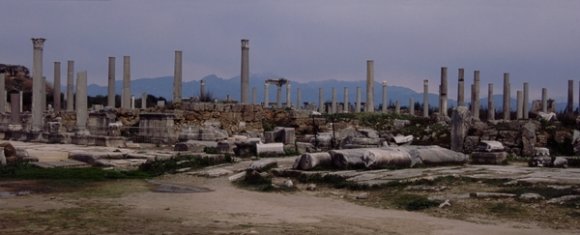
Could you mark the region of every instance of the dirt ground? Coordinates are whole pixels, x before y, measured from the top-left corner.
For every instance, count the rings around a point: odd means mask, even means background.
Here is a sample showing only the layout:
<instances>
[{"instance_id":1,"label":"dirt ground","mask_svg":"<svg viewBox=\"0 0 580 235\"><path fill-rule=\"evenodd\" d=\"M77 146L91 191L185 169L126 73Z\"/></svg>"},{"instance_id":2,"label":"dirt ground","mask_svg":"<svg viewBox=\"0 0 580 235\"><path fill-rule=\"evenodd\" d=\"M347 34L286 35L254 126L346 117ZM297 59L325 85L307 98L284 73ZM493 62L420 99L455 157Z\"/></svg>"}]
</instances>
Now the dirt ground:
<instances>
[{"instance_id":1,"label":"dirt ground","mask_svg":"<svg viewBox=\"0 0 580 235\"><path fill-rule=\"evenodd\" d=\"M346 200L350 196L345 191L328 188L313 192L300 190L292 192L261 192L251 191L234 186L225 177L217 178L204 178L182 174L163 176L154 180L158 182L207 188L210 192L184 193L165 193L151 191L154 185L143 180L127 180L62 187L50 183L35 181L0 181L0 213L0 234L579 234L578 230L555 230L524 222L510 223L499 221L464 221L434 217L427 214L388 209L381 209L359 205Z\"/></svg>"}]
</instances>

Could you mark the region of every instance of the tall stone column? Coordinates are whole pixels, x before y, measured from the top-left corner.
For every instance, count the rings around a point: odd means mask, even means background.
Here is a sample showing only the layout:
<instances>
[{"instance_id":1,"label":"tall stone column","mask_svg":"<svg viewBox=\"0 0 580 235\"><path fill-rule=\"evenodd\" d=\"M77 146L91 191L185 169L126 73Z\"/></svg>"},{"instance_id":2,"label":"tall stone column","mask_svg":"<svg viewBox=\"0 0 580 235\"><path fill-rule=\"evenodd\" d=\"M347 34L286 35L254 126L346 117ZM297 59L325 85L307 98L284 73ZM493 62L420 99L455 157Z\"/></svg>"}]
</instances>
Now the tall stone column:
<instances>
[{"instance_id":1,"label":"tall stone column","mask_svg":"<svg viewBox=\"0 0 580 235\"><path fill-rule=\"evenodd\" d=\"M480 116L480 71L475 69L474 74L473 94L473 96L472 113L474 118L478 120L479 120Z\"/></svg>"},{"instance_id":2,"label":"tall stone column","mask_svg":"<svg viewBox=\"0 0 580 235\"><path fill-rule=\"evenodd\" d=\"M510 120L510 88L509 77L509 73L504 73L504 80L503 85L504 89L503 94L503 120Z\"/></svg>"},{"instance_id":3,"label":"tall stone column","mask_svg":"<svg viewBox=\"0 0 580 235\"><path fill-rule=\"evenodd\" d=\"M488 86L488 121L491 120L495 120L495 110L493 98L493 83L489 83Z\"/></svg>"},{"instance_id":4,"label":"tall stone column","mask_svg":"<svg viewBox=\"0 0 580 235\"><path fill-rule=\"evenodd\" d=\"M135 96L132 95L131 98L130 109L134 109L136 108L135 101Z\"/></svg>"},{"instance_id":5,"label":"tall stone column","mask_svg":"<svg viewBox=\"0 0 580 235\"><path fill-rule=\"evenodd\" d=\"M301 90L302 89L298 88L296 90L296 105L297 109L301 109L302 106L301 101L302 103L301 99L302 97L301 93Z\"/></svg>"},{"instance_id":6,"label":"tall stone column","mask_svg":"<svg viewBox=\"0 0 580 235\"><path fill-rule=\"evenodd\" d=\"M359 113L361 110L361 89L360 87L356 87L356 92L355 109L355 113Z\"/></svg>"},{"instance_id":7,"label":"tall stone column","mask_svg":"<svg viewBox=\"0 0 580 235\"><path fill-rule=\"evenodd\" d=\"M174 72L173 93L173 103L180 103L182 99L182 51L178 50L175 51L174 60Z\"/></svg>"},{"instance_id":8,"label":"tall stone column","mask_svg":"<svg viewBox=\"0 0 580 235\"><path fill-rule=\"evenodd\" d=\"M75 88L74 83L74 62L73 60L69 60L68 62L67 60L67 83L66 104L66 111L70 112L74 111L74 92Z\"/></svg>"},{"instance_id":9,"label":"tall stone column","mask_svg":"<svg viewBox=\"0 0 580 235\"><path fill-rule=\"evenodd\" d=\"M529 85L526 81L523 85L523 119L529 119Z\"/></svg>"},{"instance_id":10,"label":"tall stone column","mask_svg":"<svg viewBox=\"0 0 580 235\"><path fill-rule=\"evenodd\" d=\"M144 92L142 93L141 102L141 109L146 109L147 107L147 98L148 94Z\"/></svg>"},{"instance_id":11,"label":"tall stone column","mask_svg":"<svg viewBox=\"0 0 580 235\"><path fill-rule=\"evenodd\" d=\"M54 62L54 66L53 95L53 99L54 109L56 113L60 112L62 107L61 104L61 63L59 62Z\"/></svg>"},{"instance_id":12,"label":"tall stone column","mask_svg":"<svg viewBox=\"0 0 580 235\"><path fill-rule=\"evenodd\" d=\"M291 85L289 81L286 85L286 107L290 108L292 106L291 103L292 105L291 98Z\"/></svg>"},{"instance_id":13,"label":"tall stone column","mask_svg":"<svg viewBox=\"0 0 580 235\"><path fill-rule=\"evenodd\" d=\"M41 88L41 107L41 112L43 112L47 110L47 101L46 103L47 97L46 84L47 84L45 75L44 77L43 75L42 79Z\"/></svg>"},{"instance_id":14,"label":"tall stone column","mask_svg":"<svg viewBox=\"0 0 580 235\"><path fill-rule=\"evenodd\" d=\"M277 108L281 108L281 87L282 86L278 85L275 87L277 88L276 91L276 106Z\"/></svg>"},{"instance_id":15,"label":"tall stone column","mask_svg":"<svg viewBox=\"0 0 580 235\"><path fill-rule=\"evenodd\" d=\"M517 108L516 113L517 120L519 120L523 119L523 93L521 90L517 90L516 93Z\"/></svg>"},{"instance_id":16,"label":"tall stone column","mask_svg":"<svg viewBox=\"0 0 580 235\"><path fill-rule=\"evenodd\" d=\"M115 100L116 93L115 88L115 83L116 67L115 69L116 61L116 57L108 57L108 93L107 106L114 108L116 107Z\"/></svg>"},{"instance_id":17,"label":"tall stone column","mask_svg":"<svg viewBox=\"0 0 580 235\"><path fill-rule=\"evenodd\" d=\"M424 80L423 93L423 117L429 117L429 99L428 95L429 89L429 82L428 80Z\"/></svg>"},{"instance_id":18,"label":"tall stone column","mask_svg":"<svg viewBox=\"0 0 580 235\"><path fill-rule=\"evenodd\" d=\"M387 100L387 81L383 81L382 84L382 112L385 113L387 112L388 101Z\"/></svg>"},{"instance_id":19,"label":"tall stone column","mask_svg":"<svg viewBox=\"0 0 580 235\"><path fill-rule=\"evenodd\" d=\"M325 111L324 103L323 88L319 88L319 111L320 113L324 113Z\"/></svg>"},{"instance_id":20,"label":"tall stone column","mask_svg":"<svg viewBox=\"0 0 580 235\"><path fill-rule=\"evenodd\" d=\"M22 113L23 111L23 100L24 94L23 96L23 91L21 91L23 90L19 91L19 112Z\"/></svg>"},{"instance_id":21,"label":"tall stone column","mask_svg":"<svg viewBox=\"0 0 580 235\"><path fill-rule=\"evenodd\" d=\"M4 73L0 73L0 113L5 113L6 111L6 105L7 101L6 97L5 80L5 75Z\"/></svg>"},{"instance_id":22,"label":"tall stone column","mask_svg":"<svg viewBox=\"0 0 580 235\"><path fill-rule=\"evenodd\" d=\"M264 98L263 96L264 104L264 108L268 108L269 106L269 83L265 82L267 83L264 83Z\"/></svg>"},{"instance_id":23,"label":"tall stone column","mask_svg":"<svg viewBox=\"0 0 580 235\"><path fill-rule=\"evenodd\" d=\"M459 106L463 106L465 105L464 96L464 68L459 68L458 71L458 92L457 105Z\"/></svg>"},{"instance_id":24,"label":"tall stone column","mask_svg":"<svg viewBox=\"0 0 580 235\"><path fill-rule=\"evenodd\" d=\"M32 132L36 133L41 131L43 128L43 119L42 97L43 69L43 48L45 40L44 38L32 38L33 46L33 70L32 99Z\"/></svg>"},{"instance_id":25,"label":"tall stone column","mask_svg":"<svg viewBox=\"0 0 580 235\"><path fill-rule=\"evenodd\" d=\"M131 101L131 77L130 60L130 56L124 56L123 59L123 78L122 97L121 108L126 109L130 109Z\"/></svg>"},{"instance_id":26,"label":"tall stone column","mask_svg":"<svg viewBox=\"0 0 580 235\"><path fill-rule=\"evenodd\" d=\"M337 113L337 102L336 89L333 87L332 86L331 93L332 97L331 104L331 109L330 113L332 114Z\"/></svg>"},{"instance_id":27,"label":"tall stone column","mask_svg":"<svg viewBox=\"0 0 580 235\"><path fill-rule=\"evenodd\" d=\"M414 99L413 98L409 98L409 115L414 115L415 111Z\"/></svg>"},{"instance_id":28,"label":"tall stone column","mask_svg":"<svg viewBox=\"0 0 580 235\"><path fill-rule=\"evenodd\" d=\"M77 133L82 133L82 134L86 133L87 129L88 112L87 93L87 71L77 72L77 76L76 103L76 112L77 116L76 120L77 128Z\"/></svg>"},{"instance_id":29,"label":"tall stone column","mask_svg":"<svg viewBox=\"0 0 580 235\"><path fill-rule=\"evenodd\" d=\"M400 105L399 100L396 100L395 105L395 114L400 114Z\"/></svg>"},{"instance_id":30,"label":"tall stone column","mask_svg":"<svg viewBox=\"0 0 580 235\"><path fill-rule=\"evenodd\" d=\"M548 93L547 88L542 88L542 112L546 113L547 111L547 105Z\"/></svg>"},{"instance_id":31,"label":"tall stone column","mask_svg":"<svg viewBox=\"0 0 580 235\"><path fill-rule=\"evenodd\" d=\"M247 39L242 39L241 42L241 49L242 51L241 58L241 102L242 104L246 104L248 103L249 81L249 40Z\"/></svg>"},{"instance_id":32,"label":"tall stone column","mask_svg":"<svg viewBox=\"0 0 580 235\"><path fill-rule=\"evenodd\" d=\"M367 82L366 86L367 90L366 108L365 112L374 112L374 61L372 60L367 60Z\"/></svg>"},{"instance_id":33,"label":"tall stone column","mask_svg":"<svg viewBox=\"0 0 580 235\"><path fill-rule=\"evenodd\" d=\"M206 100L207 96L206 98L205 80L200 80L200 101Z\"/></svg>"},{"instance_id":34,"label":"tall stone column","mask_svg":"<svg viewBox=\"0 0 580 235\"><path fill-rule=\"evenodd\" d=\"M256 87L252 87L252 105L256 105L257 101L257 89Z\"/></svg>"},{"instance_id":35,"label":"tall stone column","mask_svg":"<svg viewBox=\"0 0 580 235\"><path fill-rule=\"evenodd\" d=\"M343 103L343 111L344 113L348 113L349 111L349 95L348 88L346 87L344 87L343 100L344 100Z\"/></svg>"},{"instance_id":36,"label":"tall stone column","mask_svg":"<svg viewBox=\"0 0 580 235\"><path fill-rule=\"evenodd\" d=\"M574 102L574 96L573 92L574 88L574 80L568 80L568 96L566 109L566 113L571 113L573 112Z\"/></svg>"},{"instance_id":37,"label":"tall stone column","mask_svg":"<svg viewBox=\"0 0 580 235\"><path fill-rule=\"evenodd\" d=\"M20 116L21 110L21 96L19 92L15 92L10 94L11 100L11 111L10 120L11 120L10 124L14 124L17 125L21 124Z\"/></svg>"},{"instance_id":38,"label":"tall stone column","mask_svg":"<svg viewBox=\"0 0 580 235\"><path fill-rule=\"evenodd\" d=\"M447 105L448 99L447 95L448 93L447 72L447 67L442 67L441 70L441 79L440 83L439 100L439 111L440 115L447 116L448 116L447 111L448 107Z\"/></svg>"}]
</instances>

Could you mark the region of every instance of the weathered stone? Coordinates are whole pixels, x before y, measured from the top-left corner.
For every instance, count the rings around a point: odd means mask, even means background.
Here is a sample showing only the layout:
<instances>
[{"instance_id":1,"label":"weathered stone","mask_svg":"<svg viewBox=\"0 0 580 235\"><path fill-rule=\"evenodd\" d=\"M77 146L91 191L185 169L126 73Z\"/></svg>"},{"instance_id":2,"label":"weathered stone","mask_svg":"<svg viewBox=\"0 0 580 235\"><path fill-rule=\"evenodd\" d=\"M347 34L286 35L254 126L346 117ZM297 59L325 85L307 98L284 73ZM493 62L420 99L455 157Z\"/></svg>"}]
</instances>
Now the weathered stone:
<instances>
[{"instance_id":1,"label":"weathered stone","mask_svg":"<svg viewBox=\"0 0 580 235\"><path fill-rule=\"evenodd\" d=\"M544 197L536 193L523 193L517 198L521 201L528 202L540 201L545 199Z\"/></svg>"},{"instance_id":2,"label":"weathered stone","mask_svg":"<svg viewBox=\"0 0 580 235\"><path fill-rule=\"evenodd\" d=\"M532 122L528 122L523 126L522 131L522 145L523 143L522 151L522 155L525 156L533 156L535 152L534 147L535 149L536 138L536 134L537 125Z\"/></svg>"},{"instance_id":3,"label":"weathered stone","mask_svg":"<svg viewBox=\"0 0 580 235\"><path fill-rule=\"evenodd\" d=\"M468 156L462 153L443 148L436 145L430 146L402 146L401 148L409 152L412 160L417 164L423 164L428 166L465 164L468 160Z\"/></svg>"},{"instance_id":4,"label":"weathered stone","mask_svg":"<svg viewBox=\"0 0 580 235\"><path fill-rule=\"evenodd\" d=\"M485 192L473 192L475 193L470 193L470 197L475 198L513 198L517 196L516 194L507 193L503 193Z\"/></svg>"},{"instance_id":5,"label":"weathered stone","mask_svg":"<svg viewBox=\"0 0 580 235\"><path fill-rule=\"evenodd\" d=\"M418 162L412 160L411 156L408 151L400 148L383 148L381 149L369 149L365 151L363 155L362 160L364 164L367 169L392 168L401 168L412 167Z\"/></svg>"},{"instance_id":6,"label":"weathered stone","mask_svg":"<svg viewBox=\"0 0 580 235\"><path fill-rule=\"evenodd\" d=\"M325 152L321 152L323 153L312 153L302 154L301 156L297 157L293 165L293 169L305 170L309 170L313 169L317 167L328 167L332 166L332 159L330 154Z\"/></svg>"},{"instance_id":7,"label":"weathered stone","mask_svg":"<svg viewBox=\"0 0 580 235\"><path fill-rule=\"evenodd\" d=\"M580 195L564 195L566 196L556 197L558 198L553 198L547 201L548 204L557 204L561 205L569 201L578 199L579 197L580 199Z\"/></svg>"},{"instance_id":8,"label":"weathered stone","mask_svg":"<svg viewBox=\"0 0 580 235\"><path fill-rule=\"evenodd\" d=\"M467 131L471 125L470 122L471 115L468 108L464 106L460 106L453 110L451 129L451 149L455 151L463 151L463 146Z\"/></svg>"},{"instance_id":9,"label":"weathered stone","mask_svg":"<svg viewBox=\"0 0 580 235\"><path fill-rule=\"evenodd\" d=\"M507 153L505 152L473 152L471 155L471 162L475 164L503 164L508 161L507 160Z\"/></svg>"}]
</instances>

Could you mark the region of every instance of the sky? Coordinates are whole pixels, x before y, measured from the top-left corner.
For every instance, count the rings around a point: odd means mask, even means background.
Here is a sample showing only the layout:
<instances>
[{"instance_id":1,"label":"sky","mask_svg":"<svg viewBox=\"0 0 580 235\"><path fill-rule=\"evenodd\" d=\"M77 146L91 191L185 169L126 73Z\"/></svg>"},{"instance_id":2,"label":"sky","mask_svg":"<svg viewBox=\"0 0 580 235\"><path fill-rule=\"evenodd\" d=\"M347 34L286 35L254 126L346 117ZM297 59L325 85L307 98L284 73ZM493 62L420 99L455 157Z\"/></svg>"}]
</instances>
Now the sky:
<instances>
[{"instance_id":1,"label":"sky","mask_svg":"<svg viewBox=\"0 0 580 235\"><path fill-rule=\"evenodd\" d=\"M2 11L0 15L0 63L25 65L32 69L32 37L47 38L44 49L44 75L52 82L53 62L60 61L64 72L67 60L74 60L76 71L87 70L89 84L106 85L108 57L117 57L117 81L122 78L122 56L131 56L132 79L157 77L173 75L174 50L183 50L183 80L198 80L210 74L228 78L240 75L240 39L250 39L250 69L252 74L270 74L301 82L320 80L364 80L366 76L366 60L375 60L375 81L387 81L389 85L405 86L421 92L424 78L430 80L430 92L435 93L440 80L440 69L443 65L449 69L449 95L456 98L457 68L465 68L467 89L473 81L473 70L481 70L481 97L487 96L487 83L494 83L496 95L502 91L503 73L509 71L512 93L523 87L523 82L529 82L531 98L539 98L542 86L547 88L551 96L564 97L568 80L575 80L575 95L578 96L580 76L580 1L576 0L376 0L279 0L0 0Z\"/></svg>"}]
</instances>

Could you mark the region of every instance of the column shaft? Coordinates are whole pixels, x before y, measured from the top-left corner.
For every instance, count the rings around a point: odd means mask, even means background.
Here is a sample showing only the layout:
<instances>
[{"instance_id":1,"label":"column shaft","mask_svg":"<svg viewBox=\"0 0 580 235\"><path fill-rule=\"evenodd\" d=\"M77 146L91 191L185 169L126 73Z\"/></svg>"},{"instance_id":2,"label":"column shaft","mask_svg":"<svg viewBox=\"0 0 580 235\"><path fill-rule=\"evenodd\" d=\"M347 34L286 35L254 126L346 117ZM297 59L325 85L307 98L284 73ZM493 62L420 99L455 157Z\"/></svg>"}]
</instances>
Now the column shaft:
<instances>
[{"instance_id":1,"label":"column shaft","mask_svg":"<svg viewBox=\"0 0 580 235\"><path fill-rule=\"evenodd\" d=\"M115 100L116 93L115 88L115 83L116 67L115 69L116 61L116 57L108 57L108 93L107 106L112 107L112 108L116 107Z\"/></svg>"}]
</instances>

